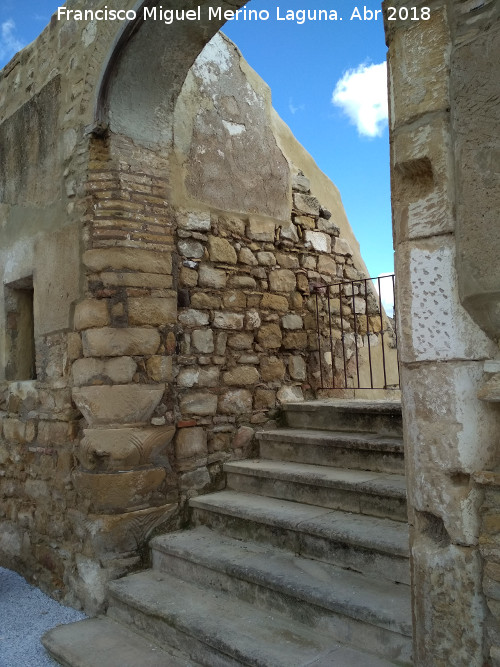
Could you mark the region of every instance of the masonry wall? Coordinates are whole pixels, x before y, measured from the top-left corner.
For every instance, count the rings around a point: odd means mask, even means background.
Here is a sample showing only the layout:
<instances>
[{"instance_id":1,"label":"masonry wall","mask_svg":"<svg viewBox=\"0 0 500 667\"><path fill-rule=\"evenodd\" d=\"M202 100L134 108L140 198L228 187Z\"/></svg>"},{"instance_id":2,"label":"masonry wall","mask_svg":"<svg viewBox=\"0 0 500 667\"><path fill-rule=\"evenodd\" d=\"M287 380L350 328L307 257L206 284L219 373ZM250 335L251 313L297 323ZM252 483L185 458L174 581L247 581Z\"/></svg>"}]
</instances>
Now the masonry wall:
<instances>
[{"instance_id":1,"label":"masonry wall","mask_svg":"<svg viewBox=\"0 0 500 667\"><path fill-rule=\"evenodd\" d=\"M494 378L498 368L498 327L494 314L498 308L499 274L495 263L486 259L498 250L498 174L492 166L498 151L498 80L494 81L492 65L499 52L499 15L497 3L432 2L416 4L431 8L429 21L385 23L389 57L392 190L398 300L400 305L399 330L409 507L414 625L414 660L417 665L468 665L499 664L498 568L498 477L500 416Z\"/></svg>"},{"instance_id":2,"label":"masonry wall","mask_svg":"<svg viewBox=\"0 0 500 667\"><path fill-rule=\"evenodd\" d=\"M155 25L136 33L111 61L104 45L118 41L108 24L77 27L53 21L36 43L17 56L4 71L0 87L4 113L0 130L7 146L8 166L1 186L3 306L0 316L9 326L0 346L5 373L0 396L0 528L0 562L20 571L52 594L93 613L104 606L107 581L147 562L147 540L153 531L177 528L186 521L186 500L192 495L222 487L222 462L252 454L254 430L272 422L281 402L314 396L319 384L315 299L309 293L310 281L326 286L341 279L367 276L337 191L272 110L269 88L252 71L229 40L218 34L194 62L210 34L204 25L198 35L176 33L169 47L185 55L144 81L137 73L156 39L166 49L164 35ZM34 338L36 374L15 378L11 373L13 341ZM19 291L33 301L33 333L12 298ZM347 332L354 323L348 294L341 305ZM333 358L324 357L331 373L339 372L337 338ZM27 126L37 128L16 151ZM94 117L98 98L105 106ZM328 340L323 316L321 338ZM18 92L7 99L7 86ZM102 76L110 62L111 76Z\"/></svg>"}]
</instances>

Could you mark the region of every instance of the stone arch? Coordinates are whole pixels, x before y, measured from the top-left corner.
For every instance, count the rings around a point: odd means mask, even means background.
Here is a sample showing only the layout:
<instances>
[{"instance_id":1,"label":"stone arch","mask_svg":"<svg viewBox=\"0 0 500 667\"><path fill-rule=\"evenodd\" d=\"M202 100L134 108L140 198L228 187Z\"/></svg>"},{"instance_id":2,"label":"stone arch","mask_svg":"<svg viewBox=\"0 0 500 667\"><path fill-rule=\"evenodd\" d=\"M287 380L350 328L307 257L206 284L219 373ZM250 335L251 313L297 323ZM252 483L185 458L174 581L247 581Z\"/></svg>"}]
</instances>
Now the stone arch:
<instances>
[{"instance_id":1,"label":"stone arch","mask_svg":"<svg viewBox=\"0 0 500 667\"><path fill-rule=\"evenodd\" d=\"M168 42L164 39L165 29L164 22L159 20L143 20L143 11L181 11L182 3L171 0L164 2L138 0L132 8L136 13L136 19L123 25L120 32L114 39L101 71L94 99L94 121L96 128L111 125L115 130L129 128L134 119L130 117L132 104L143 100L145 92L149 94L151 103L157 102L159 106L170 110L181 88L188 71L205 45L217 32L226 21L214 19L208 20L207 8L211 5L206 1L199 3L201 20L192 21L177 21L175 30L170 30ZM222 3L222 10L234 10L244 5L247 0L238 0L233 4ZM155 63L151 62L151 44L159 46ZM128 93L126 109L120 96Z\"/></svg>"}]
</instances>

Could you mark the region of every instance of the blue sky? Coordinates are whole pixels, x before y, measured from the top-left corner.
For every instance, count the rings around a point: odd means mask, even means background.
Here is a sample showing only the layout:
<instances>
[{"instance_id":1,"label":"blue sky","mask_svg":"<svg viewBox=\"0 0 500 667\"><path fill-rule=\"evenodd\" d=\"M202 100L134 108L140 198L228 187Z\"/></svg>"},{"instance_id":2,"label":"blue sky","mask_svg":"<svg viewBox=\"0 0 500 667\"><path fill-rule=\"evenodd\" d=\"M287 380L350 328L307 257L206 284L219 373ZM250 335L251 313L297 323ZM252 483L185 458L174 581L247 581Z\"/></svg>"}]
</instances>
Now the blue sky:
<instances>
[{"instance_id":1,"label":"blue sky","mask_svg":"<svg viewBox=\"0 0 500 667\"><path fill-rule=\"evenodd\" d=\"M224 31L239 47L250 64L271 87L274 107L298 139L313 156L320 167L339 188L347 214L361 247L361 251L371 275L393 271L389 170L389 147L385 95L385 65L386 52L382 19L367 21L349 20L356 3L351 0L286 0L275 2L267 0L251 0L247 9L268 10L271 17L266 21L233 21L225 24ZM62 0L0 0L0 67L7 63L17 50L35 39L48 22ZM342 21L277 21L276 6L284 17L288 10L311 9L335 9ZM373 11L380 9L380 1L366 0L362 5ZM109 0L108 8L120 8L120 1Z\"/></svg>"}]
</instances>

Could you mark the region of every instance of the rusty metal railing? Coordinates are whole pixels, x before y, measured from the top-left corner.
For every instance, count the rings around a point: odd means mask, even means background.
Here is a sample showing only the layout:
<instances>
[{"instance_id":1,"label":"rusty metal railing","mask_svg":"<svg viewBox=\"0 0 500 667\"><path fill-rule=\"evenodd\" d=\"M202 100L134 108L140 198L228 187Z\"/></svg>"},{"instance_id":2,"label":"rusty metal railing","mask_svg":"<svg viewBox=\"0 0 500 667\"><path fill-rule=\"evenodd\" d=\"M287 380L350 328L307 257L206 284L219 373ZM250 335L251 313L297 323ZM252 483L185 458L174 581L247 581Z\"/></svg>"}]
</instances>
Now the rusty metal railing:
<instances>
[{"instance_id":1,"label":"rusty metal railing","mask_svg":"<svg viewBox=\"0 0 500 667\"><path fill-rule=\"evenodd\" d=\"M349 388L360 389L400 389L395 308L395 277L393 273L373 278L367 278L338 282L331 285L311 284L310 291L315 297L318 351L318 388L327 389Z\"/></svg>"}]
</instances>

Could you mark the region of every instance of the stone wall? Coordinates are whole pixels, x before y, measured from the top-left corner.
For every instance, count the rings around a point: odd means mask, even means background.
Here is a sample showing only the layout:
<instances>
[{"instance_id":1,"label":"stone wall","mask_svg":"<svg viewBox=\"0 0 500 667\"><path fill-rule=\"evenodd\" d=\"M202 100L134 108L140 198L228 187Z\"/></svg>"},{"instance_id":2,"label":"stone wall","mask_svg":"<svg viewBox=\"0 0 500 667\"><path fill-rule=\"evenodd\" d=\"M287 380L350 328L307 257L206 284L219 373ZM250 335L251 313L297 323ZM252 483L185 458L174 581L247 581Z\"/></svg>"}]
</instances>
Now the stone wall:
<instances>
[{"instance_id":1,"label":"stone wall","mask_svg":"<svg viewBox=\"0 0 500 667\"><path fill-rule=\"evenodd\" d=\"M498 329L494 314L498 308L499 275L495 261L489 261L490 251L497 256L499 236L496 215L498 196L498 175L492 167L498 148L498 84L491 67L499 48L499 8L496 2L428 2L415 4L430 7L430 20L386 22L389 64L392 193L399 314L399 333L409 505L414 625L414 659L416 665L469 665L498 664L499 627L498 622L498 512L497 473L500 453L498 397L484 389L486 368L498 369Z\"/></svg>"},{"instance_id":2,"label":"stone wall","mask_svg":"<svg viewBox=\"0 0 500 667\"><path fill-rule=\"evenodd\" d=\"M186 500L192 495L223 486L222 462L252 454L254 430L272 421L281 402L312 397L319 386L315 299L309 292L310 281L326 286L341 279L367 276L338 193L272 110L270 91L227 38L217 35L195 60L211 33L202 25L198 36L179 32L168 46L157 26L144 27L123 43L107 24L88 25L80 33L68 23L53 22L41 37L8 65L0 82L4 113L0 130L8 148L8 167L1 186L2 242L0 261L4 285L0 321L9 324L0 346L6 369L1 388L0 556L2 564L20 571L52 594L94 613L105 604L106 582L147 561L146 544L151 532L180 526L186 519ZM35 139L28 133L20 154L14 149L28 119L46 137L28 171L20 171L19 162ZM159 38L169 65L143 81L136 70ZM28 341L35 347L36 373L14 362L17 342ZM346 299L343 313L348 331L352 326L352 314ZM2 97L15 77L14 97ZM128 100L136 95L142 102L131 110ZM112 57L105 52L107 43L118 45ZM320 335L326 340L325 318ZM176 48L177 61L167 50Z\"/></svg>"}]
</instances>

